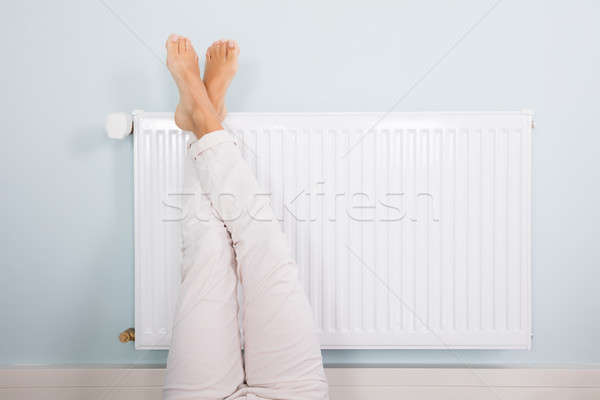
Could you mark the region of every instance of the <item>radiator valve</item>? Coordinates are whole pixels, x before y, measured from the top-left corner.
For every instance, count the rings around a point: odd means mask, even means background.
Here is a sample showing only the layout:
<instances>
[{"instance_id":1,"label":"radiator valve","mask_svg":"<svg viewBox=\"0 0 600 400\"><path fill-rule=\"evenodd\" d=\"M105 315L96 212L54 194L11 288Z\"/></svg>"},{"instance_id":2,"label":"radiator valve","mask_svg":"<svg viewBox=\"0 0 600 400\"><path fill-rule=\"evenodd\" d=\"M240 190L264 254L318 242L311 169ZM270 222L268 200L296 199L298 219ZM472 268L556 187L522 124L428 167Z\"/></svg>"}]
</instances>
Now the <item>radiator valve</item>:
<instances>
[{"instance_id":1,"label":"radiator valve","mask_svg":"<svg viewBox=\"0 0 600 400\"><path fill-rule=\"evenodd\" d=\"M126 343L130 341L135 341L135 329L133 328L129 328L124 331L119 335L119 339L121 343Z\"/></svg>"},{"instance_id":2,"label":"radiator valve","mask_svg":"<svg viewBox=\"0 0 600 400\"><path fill-rule=\"evenodd\" d=\"M124 113L111 113L106 117L105 126L106 131L109 137L115 139L122 139L132 133L133 129L133 122L132 115L128 113Z\"/></svg>"}]
</instances>

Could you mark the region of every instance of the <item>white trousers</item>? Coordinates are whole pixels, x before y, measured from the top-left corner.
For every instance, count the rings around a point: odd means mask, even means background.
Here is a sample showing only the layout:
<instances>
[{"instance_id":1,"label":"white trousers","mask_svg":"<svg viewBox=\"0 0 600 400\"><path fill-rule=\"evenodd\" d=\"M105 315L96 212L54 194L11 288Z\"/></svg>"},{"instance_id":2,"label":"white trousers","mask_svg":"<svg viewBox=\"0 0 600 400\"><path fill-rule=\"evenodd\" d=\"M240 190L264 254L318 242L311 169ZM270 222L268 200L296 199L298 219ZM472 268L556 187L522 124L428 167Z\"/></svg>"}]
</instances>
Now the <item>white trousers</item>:
<instances>
[{"instance_id":1,"label":"white trousers","mask_svg":"<svg viewBox=\"0 0 600 400\"><path fill-rule=\"evenodd\" d=\"M328 399L328 389L310 306L297 277L297 267L291 256L284 236L270 206L268 198L260 190L255 178L240 153L237 143L229 133L223 130L210 133L190 145L186 164L186 191L202 194L189 199L183 224L183 256L182 279L175 317L164 392L165 399L274 399L290 400ZM240 343L237 296L238 282L241 282L244 302L244 351L242 355Z\"/></svg>"}]
</instances>

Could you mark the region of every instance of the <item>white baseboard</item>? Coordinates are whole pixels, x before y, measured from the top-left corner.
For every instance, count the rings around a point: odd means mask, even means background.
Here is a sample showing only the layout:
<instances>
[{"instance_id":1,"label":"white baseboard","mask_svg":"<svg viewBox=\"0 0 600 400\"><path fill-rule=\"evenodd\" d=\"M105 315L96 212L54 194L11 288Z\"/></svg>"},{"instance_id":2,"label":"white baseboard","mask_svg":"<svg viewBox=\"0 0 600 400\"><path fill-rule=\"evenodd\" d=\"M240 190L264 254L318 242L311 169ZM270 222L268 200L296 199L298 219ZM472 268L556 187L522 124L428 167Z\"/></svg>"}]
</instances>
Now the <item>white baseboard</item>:
<instances>
[{"instance_id":1,"label":"white baseboard","mask_svg":"<svg viewBox=\"0 0 600 400\"><path fill-rule=\"evenodd\" d=\"M326 368L330 389L331 400L394 400L398 399L437 400L600 400L600 368L579 368ZM109 400L147 400L160 399L165 370L161 368L105 368L30 368L21 367L0 369L0 398L4 400L28 399L35 400L77 400L86 399Z\"/></svg>"}]
</instances>

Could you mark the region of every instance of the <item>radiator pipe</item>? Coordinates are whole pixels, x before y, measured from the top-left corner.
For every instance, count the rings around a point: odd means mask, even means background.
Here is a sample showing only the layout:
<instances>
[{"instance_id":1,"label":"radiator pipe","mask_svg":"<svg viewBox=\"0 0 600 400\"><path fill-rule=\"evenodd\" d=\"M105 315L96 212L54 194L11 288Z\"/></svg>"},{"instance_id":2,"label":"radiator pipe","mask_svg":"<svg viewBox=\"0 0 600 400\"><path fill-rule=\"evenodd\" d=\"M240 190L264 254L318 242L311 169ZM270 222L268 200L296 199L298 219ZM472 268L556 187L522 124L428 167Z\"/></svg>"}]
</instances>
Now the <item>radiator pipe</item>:
<instances>
[{"instance_id":1,"label":"radiator pipe","mask_svg":"<svg viewBox=\"0 0 600 400\"><path fill-rule=\"evenodd\" d=\"M135 329L133 328L129 328L120 333L119 338L120 342L125 343L126 343L130 341L135 341Z\"/></svg>"}]
</instances>

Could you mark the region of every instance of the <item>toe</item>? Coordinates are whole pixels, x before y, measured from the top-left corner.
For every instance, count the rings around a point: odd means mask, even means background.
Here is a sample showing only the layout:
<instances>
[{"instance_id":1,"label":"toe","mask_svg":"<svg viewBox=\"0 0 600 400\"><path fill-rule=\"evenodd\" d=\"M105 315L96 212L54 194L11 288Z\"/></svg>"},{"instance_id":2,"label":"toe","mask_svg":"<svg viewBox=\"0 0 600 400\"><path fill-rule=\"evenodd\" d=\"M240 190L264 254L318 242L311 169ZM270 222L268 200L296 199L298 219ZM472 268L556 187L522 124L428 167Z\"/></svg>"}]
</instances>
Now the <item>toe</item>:
<instances>
[{"instance_id":1,"label":"toe","mask_svg":"<svg viewBox=\"0 0 600 400\"><path fill-rule=\"evenodd\" d=\"M165 44L168 54L176 54L177 52L177 44L178 36L174 34L171 34L168 38Z\"/></svg>"},{"instance_id":2,"label":"toe","mask_svg":"<svg viewBox=\"0 0 600 400\"><path fill-rule=\"evenodd\" d=\"M178 53L181 54L185 52L185 41L186 39L184 37L180 37L178 40L177 44L178 46Z\"/></svg>"},{"instance_id":3,"label":"toe","mask_svg":"<svg viewBox=\"0 0 600 400\"><path fill-rule=\"evenodd\" d=\"M189 55L193 57L197 60L198 58L198 56L194 48L190 39L186 39L186 50Z\"/></svg>"},{"instance_id":4,"label":"toe","mask_svg":"<svg viewBox=\"0 0 600 400\"><path fill-rule=\"evenodd\" d=\"M227 43L227 59L233 58L237 56L239 52L239 48L236 41L230 39Z\"/></svg>"},{"instance_id":5,"label":"toe","mask_svg":"<svg viewBox=\"0 0 600 400\"><path fill-rule=\"evenodd\" d=\"M229 40L226 40L224 43L224 49L226 54L226 58L229 58L230 54L233 49L233 41Z\"/></svg>"},{"instance_id":6,"label":"toe","mask_svg":"<svg viewBox=\"0 0 600 400\"><path fill-rule=\"evenodd\" d=\"M207 60L212 60L213 56L214 58L215 49L216 47L214 43L212 45L207 48L206 55Z\"/></svg>"},{"instance_id":7,"label":"toe","mask_svg":"<svg viewBox=\"0 0 600 400\"><path fill-rule=\"evenodd\" d=\"M226 53L226 44L224 41L220 41L218 47L219 58L221 59L225 59Z\"/></svg>"},{"instance_id":8,"label":"toe","mask_svg":"<svg viewBox=\"0 0 600 400\"><path fill-rule=\"evenodd\" d=\"M179 37L178 35L174 34L170 34L167 40L167 46L170 43L176 43Z\"/></svg>"}]
</instances>

